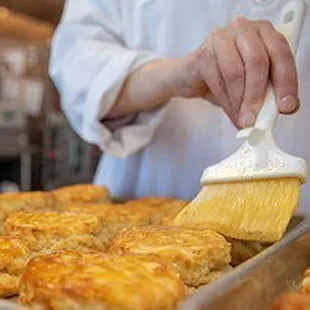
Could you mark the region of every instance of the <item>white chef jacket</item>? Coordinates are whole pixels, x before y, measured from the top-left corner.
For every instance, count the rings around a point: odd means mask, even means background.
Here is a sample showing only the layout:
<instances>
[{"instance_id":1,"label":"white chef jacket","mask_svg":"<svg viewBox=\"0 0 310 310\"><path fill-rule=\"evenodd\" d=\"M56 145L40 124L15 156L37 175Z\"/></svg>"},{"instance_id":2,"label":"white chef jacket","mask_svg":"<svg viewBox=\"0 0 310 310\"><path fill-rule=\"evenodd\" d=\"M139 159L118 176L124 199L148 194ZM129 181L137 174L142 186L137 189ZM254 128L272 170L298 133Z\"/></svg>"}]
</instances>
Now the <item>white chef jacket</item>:
<instances>
[{"instance_id":1,"label":"white chef jacket","mask_svg":"<svg viewBox=\"0 0 310 310\"><path fill-rule=\"evenodd\" d=\"M170 196L191 200L200 189L199 180L205 167L211 165L228 156L239 147L241 142L235 138L236 130L223 111L203 99L172 98L165 107L123 119L119 124L114 124L113 129L101 121L113 105L128 74L140 66L152 60L164 57L183 57L201 45L213 29L226 25L239 16L245 16L251 19L268 19L276 23L282 6L287 0L91 0L67 0L62 20L53 39L50 72L60 92L63 109L75 131L85 140L98 145L104 152L99 164L95 178L95 183L108 186L114 196L124 198L151 195ZM309 6L297 55L301 96L303 103L302 109L296 116L281 117L277 124L276 141L286 151L310 161L310 1L307 0ZM310 183L303 187L301 207L303 211L310 210Z\"/></svg>"}]
</instances>

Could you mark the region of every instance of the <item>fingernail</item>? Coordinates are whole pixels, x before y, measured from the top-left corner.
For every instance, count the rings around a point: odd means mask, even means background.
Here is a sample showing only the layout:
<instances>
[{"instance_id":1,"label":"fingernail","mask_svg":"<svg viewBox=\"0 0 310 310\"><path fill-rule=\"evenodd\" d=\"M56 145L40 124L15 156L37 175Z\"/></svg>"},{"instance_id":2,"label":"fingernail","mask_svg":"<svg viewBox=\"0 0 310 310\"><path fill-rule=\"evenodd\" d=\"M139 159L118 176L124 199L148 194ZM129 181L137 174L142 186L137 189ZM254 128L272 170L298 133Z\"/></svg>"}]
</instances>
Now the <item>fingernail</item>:
<instances>
[{"instance_id":1,"label":"fingernail","mask_svg":"<svg viewBox=\"0 0 310 310\"><path fill-rule=\"evenodd\" d=\"M298 110L300 103L298 98L294 96L290 95L288 95L280 100L280 109L282 113L292 113Z\"/></svg>"},{"instance_id":2,"label":"fingernail","mask_svg":"<svg viewBox=\"0 0 310 310\"><path fill-rule=\"evenodd\" d=\"M255 121L255 119L256 119L254 114L252 113L247 113L249 114L245 114L241 119L241 126L244 128L250 127L254 125Z\"/></svg>"}]
</instances>

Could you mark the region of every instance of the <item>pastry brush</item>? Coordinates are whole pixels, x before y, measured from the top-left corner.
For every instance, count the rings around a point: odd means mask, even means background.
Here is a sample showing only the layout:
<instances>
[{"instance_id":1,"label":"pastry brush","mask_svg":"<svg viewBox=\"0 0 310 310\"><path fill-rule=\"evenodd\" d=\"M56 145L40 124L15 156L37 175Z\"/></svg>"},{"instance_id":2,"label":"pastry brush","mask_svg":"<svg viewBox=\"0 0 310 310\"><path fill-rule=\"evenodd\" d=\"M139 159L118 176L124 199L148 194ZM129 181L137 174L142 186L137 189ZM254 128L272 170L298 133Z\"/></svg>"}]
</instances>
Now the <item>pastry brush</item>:
<instances>
[{"instance_id":1,"label":"pastry brush","mask_svg":"<svg viewBox=\"0 0 310 310\"><path fill-rule=\"evenodd\" d=\"M304 160L285 153L276 144L273 135L274 125L278 115L273 88L270 83L267 87L264 103L259 113L254 126L238 132L237 137L246 140L239 150L226 159L213 166L206 168L201 179L202 189L195 199L184 208L177 216L174 221L175 225L200 229L209 228L230 238L263 242L275 242L282 237L291 218L298 204L301 185L307 180L307 166ZM281 13L280 21L277 28L279 32L285 35L293 53L295 53L306 10L306 4L302 1L291 1L284 6Z\"/></svg>"}]
</instances>

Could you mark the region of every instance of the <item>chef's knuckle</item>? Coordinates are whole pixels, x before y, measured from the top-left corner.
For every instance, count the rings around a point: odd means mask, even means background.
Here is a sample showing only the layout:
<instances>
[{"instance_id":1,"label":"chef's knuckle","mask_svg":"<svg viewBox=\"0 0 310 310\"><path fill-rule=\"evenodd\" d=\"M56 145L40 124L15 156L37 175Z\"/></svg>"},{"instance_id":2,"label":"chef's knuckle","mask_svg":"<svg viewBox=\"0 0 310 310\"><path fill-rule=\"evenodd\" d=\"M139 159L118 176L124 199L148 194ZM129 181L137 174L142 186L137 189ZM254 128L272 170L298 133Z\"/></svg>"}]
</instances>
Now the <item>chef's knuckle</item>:
<instances>
[{"instance_id":1,"label":"chef's knuckle","mask_svg":"<svg viewBox=\"0 0 310 310\"><path fill-rule=\"evenodd\" d=\"M243 78L244 74L244 71L242 67L236 66L228 66L224 69L223 70L225 78L228 82L233 82L238 81Z\"/></svg>"},{"instance_id":2,"label":"chef's knuckle","mask_svg":"<svg viewBox=\"0 0 310 310\"><path fill-rule=\"evenodd\" d=\"M262 70L268 67L268 61L267 57L263 54L254 50L247 56L249 63L252 65L250 66L258 70Z\"/></svg>"}]
</instances>

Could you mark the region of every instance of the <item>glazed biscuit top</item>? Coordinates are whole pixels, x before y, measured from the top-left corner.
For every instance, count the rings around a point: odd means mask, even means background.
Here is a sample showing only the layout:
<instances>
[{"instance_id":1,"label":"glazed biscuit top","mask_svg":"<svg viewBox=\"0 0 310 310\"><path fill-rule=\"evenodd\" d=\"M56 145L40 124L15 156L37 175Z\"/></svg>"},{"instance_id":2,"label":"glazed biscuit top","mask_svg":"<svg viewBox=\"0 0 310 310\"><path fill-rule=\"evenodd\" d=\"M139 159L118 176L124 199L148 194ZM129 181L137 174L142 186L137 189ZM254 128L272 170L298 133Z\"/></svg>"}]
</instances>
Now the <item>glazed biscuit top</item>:
<instances>
[{"instance_id":1,"label":"glazed biscuit top","mask_svg":"<svg viewBox=\"0 0 310 310\"><path fill-rule=\"evenodd\" d=\"M17 212L9 215L4 224L4 229L6 233L25 233L29 232L34 233L40 233L55 234L63 236L71 236L74 234L84 234L96 232L100 227L100 219L95 215L83 213L75 213L65 212L61 213L55 212Z\"/></svg>"},{"instance_id":2,"label":"glazed biscuit top","mask_svg":"<svg viewBox=\"0 0 310 310\"><path fill-rule=\"evenodd\" d=\"M130 255L118 256L103 254L83 254L76 252L64 252L51 255L34 258L29 264L21 280L21 301L25 303L38 299L46 302L60 298L77 298L81 302L85 301L98 303L102 301L104 305L111 305L118 306L122 309L153 309L154 305L159 307L165 304L175 302L184 295L184 289L181 281L176 273L166 265L158 261L142 256Z\"/></svg>"},{"instance_id":3,"label":"glazed biscuit top","mask_svg":"<svg viewBox=\"0 0 310 310\"><path fill-rule=\"evenodd\" d=\"M229 264L230 258L231 245L221 235L209 230L198 230L169 226L150 226L146 227L136 227L121 231L112 242L109 251L113 253L129 253L154 255L164 257L169 260L185 260L189 263L195 264L207 260L210 268L215 268L219 266Z\"/></svg>"},{"instance_id":4,"label":"glazed biscuit top","mask_svg":"<svg viewBox=\"0 0 310 310\"><path fill-rule=\"evenodd\" d=\"M56 199L62 202L93 202L102 201L109 198L110 194L108 189L106 187L89 184L80 184L76 185L68 186L57 189L52 192Z\"/></svg>"},{"instance_id":5,"label":"glazed biscuit top","mask_svg":"<svg viewBox=\"0 0 310 310\"><path fill-rule=\"evenodd\" d=\"M48 192L35 191L33 192L22 192L6 193L0 194L0 206L5 203L23 202L21 203L26 204L33 208L48 207L53 207L54 202L54 198L53 194Z\"/></svg>"},{"instance_id":6,"label":"glazed biscuit top","mask_svg":"<svg viewBox=\"0 0 310 310\"><path fill-rule=\"evenodd\" d=\"M25 245L20 241L17 239L7 236L1 236L0 239L0 270L5 269L6 269L8 265L10 265L13 259L23 258L24 257L30 254L30 252L26 245Z\"/></svg>"},{"instance_id":7,"label":"glazed biscuit top","mask_svg":"<svg viewBox=\"0 0 310 310\"><path fill-rule=\"evenodd\" d=\"M310 293L310 268L308 268L304 273L302 281L301 291L305 293Z\"/></svg>"},{"instance_id":8,"label":"glazed biscuit top","mask_svg":"<svg viewBox=\"0 0 310 310\"><path fill-rule=\"evenodd\" d=\"M155 217L156 215L164 220L167 219L171 219L177 215L189 202L183 200L170 198L152 197L144 197L140 198L127 202L125 205L129 207L136 208L149 208Z\"/></svg>"},{"instance_id":9,"label":"glazed biscuit top","mask_svg":"<svg viewBox=\"0 0 310 310\"><path fill-rule=\"evenodd\" d=\"M113 222L130 222L134 223L143 222L148 222L151 217L154 211L143 205L127 205L107 203L102 203L94 204L88 203L86 204L67 204L63 206L63 210L66 210L70 212L81 212L86 213L93 214L99 217L102 221Z\"/></svg>"}]
</instances>

